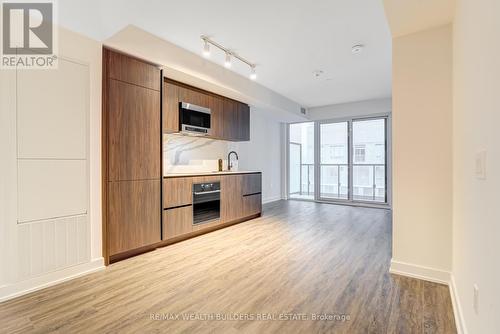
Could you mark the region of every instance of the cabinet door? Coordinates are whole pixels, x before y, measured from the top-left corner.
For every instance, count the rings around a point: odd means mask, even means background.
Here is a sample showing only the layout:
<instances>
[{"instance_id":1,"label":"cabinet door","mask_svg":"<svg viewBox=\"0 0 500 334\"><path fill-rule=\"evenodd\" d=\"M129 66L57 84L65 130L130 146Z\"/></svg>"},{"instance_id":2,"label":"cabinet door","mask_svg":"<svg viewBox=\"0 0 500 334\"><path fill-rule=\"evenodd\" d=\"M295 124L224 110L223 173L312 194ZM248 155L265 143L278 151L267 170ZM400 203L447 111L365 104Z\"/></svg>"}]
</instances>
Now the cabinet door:
<instances>
[{"instance_id":1,"label":"cabinet door","mask_svg":"<svg viewBox=\"0 0 500 334\"><path fill-rule=\"evenodd\" d=\"M160 198L160 180L144 180L140 181L130 181L108 182L108 235L109 255L113 255L159 242L161 234L160 228L161 221Z\"/></svg>"},{"instance_id":2,"label":"cabinet door","mask_svg":"<svg viewBox=\"0 0 500 334\"><path fill-rule=\"evenodd\" d=\"M179 86L179 101L188 103L207 108L209 107L209 95L200 91L193 89L181 86Z\"/></svg>"},{"instance_id":3,"label":"cabinet door","mask_svg":"<svg viewBox=\"0 0 500 334\"><path fill-rule=\"evenodd\" d=\"M108 87L108 171L108 181L133 180L160 178L160 159L161 155L160 146L161 133L160 128L160 92L115 80L108 80Z\"/></svg>"},{"instance_id":4,"label":"cabinet door","mask_svg":"<svg viewBox=\"0 0 500 334\"><path fill-rule=\"evenodd\" d=\"M242 175L226 175L221 178L221 217L223 222L230 222L242 217L243 217L243 208L242 185Z\"/></svg>"},{"instance_id":5,"label":"cabinet door","mask_svg":"<svg viewBox=\"0 0 500 334\"><path fill-rule=\"evenodd\" d=\"M180 178L167 178L163 180L163 204L164 208L168 208L192 204L192 178L186 177L182 177Z\"/></svg>"},{"instance_id":6,"label":"cabinet door","mask_svg":"<svg viewBox=\"0 0 500 334\"><path fill-rule=\"evenodd\" d=\"M229 99L224 99L223 110L223 130L222 128L223 139L233 141L237 140L239 131L238 128L238 107L237 102Z\"/></svg>"},{"instance_id":7,"label":"cabinet door","mask_svg":"<svg viewBox=\"0 0 500 334\"><path fill-rule=\"evenodd\" d=\"M192 232L193 230L193 209L192 204L188 206L182 207L164 210L163 215L163 240L164 240Z\"/></svg>"},{"instance_id":8,"label":"cabinet door","mask_svg":"<svg viewBox=\"0 0 500 334\"><path fill-rule=\"evenodd\" d=\"M249 141L250 139L250 110L248 104L238 103L238 141Z\"/></svg>"},{"instance_id":9,"label":"cabinet door","mask_svg":"<svg viewBox=\"0 0 500 334\"><path fill-rule=\"evenodd\" d=\"M218 139L223 139L223 130L224 126L223 119L223 98L219 96L213 95L209 95L209 107L211 110L211 128L212 132L211 137Z\"/></svg>"},{"instance_id":10,"label":"cabinet door","mask_svg":"<svg viewBox=\"0 0 500 334\"><path fill-rule=\"evenodd\" d=\"M260 172L255 174L246 174L242 175L243 181L243 195L249 195L261 193L262 186L261 185L262 181L261 180L261 176Z\"/></svg>"},{"instance_id":11,"label":"cabinet door","mask_svg":"<svg viewBox=\"0 0 500 334\"><path fill-rule=\"evenodd\" d=\"M163 90L163 132L172 133L179 132L179 88L176 84L166 81L165 80Z\"/></svg>"},{"instance_id":12,"label":"cabinet door","mask_svg":"<svg viewBox=\"0 0 500 334\"><path fill-rule=\"evenodd\" d=\"M243 216L246 217L254 215L261 213L262 209L262 203L261 194L255 194L251 195L244 195L243 198Z\"/></svg>"},{"instance_id":13,"label":"cabinet door","mask_svg":"<svg viewBox=\"0 0 500 334\"><path fill-rule=\"evenodd\" d=\"M115 52L108 49L104 49L104 54L106 58L106 66L109 78L114 79L155 90L159 91L160 89L161 80L160 71L158 67L122 53Z\"/></svg>"}]
</instances>

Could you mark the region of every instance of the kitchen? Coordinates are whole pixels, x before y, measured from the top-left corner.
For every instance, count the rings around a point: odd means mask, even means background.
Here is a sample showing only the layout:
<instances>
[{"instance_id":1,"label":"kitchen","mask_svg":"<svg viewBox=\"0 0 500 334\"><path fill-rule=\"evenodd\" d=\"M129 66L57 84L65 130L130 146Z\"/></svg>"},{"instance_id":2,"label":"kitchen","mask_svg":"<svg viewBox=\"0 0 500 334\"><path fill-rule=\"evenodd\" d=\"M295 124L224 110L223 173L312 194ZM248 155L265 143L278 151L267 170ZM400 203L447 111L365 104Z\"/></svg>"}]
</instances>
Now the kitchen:
<instances>
[{"instance_id":1,"label":"kitchen","mask_svg":"<svg viewBox=\"0 0 500 334\"><path fill-rule=\"evenodd\" d=\"M190 150L193 155L199 150L205 151L204 144L231 147L226 143L250 141L250 108L247 104L166 78L160 67L148 62L114 50L103 48L103 218L103 252L107 264L195 236L261 216L262 209L262 175L260 171L250 171L238 169L238 154L232 149L227 155L227 160L203 160L201 165L178 165L183 153ZM198 145L192 144L201 138L205 143Z\"/></svg>"}]
</instances>

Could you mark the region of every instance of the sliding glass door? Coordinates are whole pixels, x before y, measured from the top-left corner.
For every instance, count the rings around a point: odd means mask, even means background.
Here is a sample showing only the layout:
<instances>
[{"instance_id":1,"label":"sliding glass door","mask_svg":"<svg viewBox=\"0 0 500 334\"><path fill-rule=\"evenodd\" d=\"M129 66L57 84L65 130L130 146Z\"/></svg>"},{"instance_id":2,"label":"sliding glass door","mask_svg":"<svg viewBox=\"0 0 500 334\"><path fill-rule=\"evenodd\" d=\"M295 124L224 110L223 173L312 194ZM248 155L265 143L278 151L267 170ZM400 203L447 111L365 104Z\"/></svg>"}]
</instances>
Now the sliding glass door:
<instances>
[{"instance_id":1,"label":"sliding glass door","mask_svg":"<svg viewBox=\"0 0 500 334\"><path fill-rule=\"evenodd\" d=\"M340 122L336 123L320 123L319 127L320 135L320 192L319 197L322 199L338 199L347 200L349 195L349 183L348 178L349 172L349 154L348 143L349 139L348 132L348 122Z\"/></svg>"},{"instance_id":2,"label":"sliding glass door","mask_svg":"<svg viewBox=\"0 0 500 334\"><path fill-rule=\"evenodd\" d=\"M353 177L353 194L352 199L355 201L365 201L382 203L386 202L386 119L372 119L370 120L354 120L352 123L352 131L353 161L352 165Z\"/></svg>"},{"instance_id":3,"label":"sliding glass door","mask_svg":"<svg viewBox=\"0 0 500 334\"><path fill-rule=\"evenodd\" d=\"M315 158L315 122L290 124L289 129L289 162L289 198L315 200L315 194L314 190L315 186L314 162Z\"/></svg>"},{"instance_id":4,"label":"sliding glass door","mask_svg":"<svg viewBox=\"0 0 500 334\"><path fill-rule=\"evenodd\" d=\"M387 183L387 155L387 127L388 117L383 117L364 119L349 119L341 121L327 121L289 124L288 160L289 166L289 198L304 199L338 202L359 202L379 204L388 204Z\"/></svg>"}]
</instances>

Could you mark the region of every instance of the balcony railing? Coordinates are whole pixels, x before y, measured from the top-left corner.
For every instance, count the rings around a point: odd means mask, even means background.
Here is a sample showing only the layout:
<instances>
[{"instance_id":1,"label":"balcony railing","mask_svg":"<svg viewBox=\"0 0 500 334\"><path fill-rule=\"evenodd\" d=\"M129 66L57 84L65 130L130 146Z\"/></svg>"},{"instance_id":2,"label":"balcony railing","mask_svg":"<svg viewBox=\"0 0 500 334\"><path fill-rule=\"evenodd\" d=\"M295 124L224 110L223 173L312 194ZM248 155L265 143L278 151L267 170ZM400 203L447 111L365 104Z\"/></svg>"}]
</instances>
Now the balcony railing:
<instances>
[{"instance_id":1,"label":"balcony railing","mask_svg":"<svg viewBox=\"0 0 500 334\"><path fill-rule=\"evenodd\" d=\"M363 201L386 202L385 172L385 164L353 164L353 192L352 196L353 200ZM348 175L348 164L320 164L320 170L321 174L320 181L320 197L327 199L348 199L349 186ZM290 195L298 195L304 197L314 197L314 164L301 164L300 187L300 191ZM362 173L362 169L367 170Z\"/></svg>"}]
</instances>

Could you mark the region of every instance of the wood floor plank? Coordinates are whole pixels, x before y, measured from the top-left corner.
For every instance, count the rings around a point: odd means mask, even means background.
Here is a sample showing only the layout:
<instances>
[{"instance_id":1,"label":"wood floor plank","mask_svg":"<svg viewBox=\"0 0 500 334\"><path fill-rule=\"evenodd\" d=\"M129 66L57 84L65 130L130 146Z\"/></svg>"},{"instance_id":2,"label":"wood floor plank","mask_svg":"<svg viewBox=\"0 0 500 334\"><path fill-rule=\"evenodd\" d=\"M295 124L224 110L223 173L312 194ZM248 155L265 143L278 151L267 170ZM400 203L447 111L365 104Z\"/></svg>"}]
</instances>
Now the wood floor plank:
<instances>
[{"instance_id":1,"label":"wood floor plank","mask_svg":"<svg viewBox=\"0 0 500 334\"><path fill-rule=\"evenodd\" d=\"M104 270L5 302L0 304L1 333L164 333L395 333L456 333L448 287L388 273L391 255L391 214L388 210L360 208L294 201L281 201L264 207L263 217L207 234L113 264ZM198 316L197 320L183 319L183 316ZM323 316L320 320L312 320L312 315ZM284 320L286 316L297 318Z\"/></svg>"}]
</instances>

